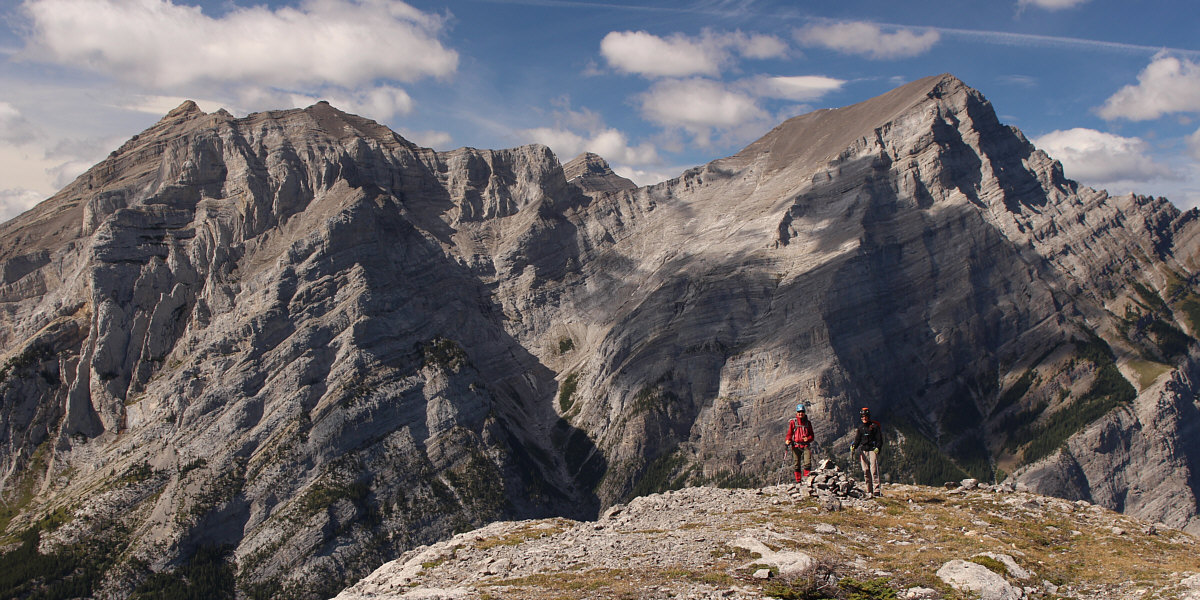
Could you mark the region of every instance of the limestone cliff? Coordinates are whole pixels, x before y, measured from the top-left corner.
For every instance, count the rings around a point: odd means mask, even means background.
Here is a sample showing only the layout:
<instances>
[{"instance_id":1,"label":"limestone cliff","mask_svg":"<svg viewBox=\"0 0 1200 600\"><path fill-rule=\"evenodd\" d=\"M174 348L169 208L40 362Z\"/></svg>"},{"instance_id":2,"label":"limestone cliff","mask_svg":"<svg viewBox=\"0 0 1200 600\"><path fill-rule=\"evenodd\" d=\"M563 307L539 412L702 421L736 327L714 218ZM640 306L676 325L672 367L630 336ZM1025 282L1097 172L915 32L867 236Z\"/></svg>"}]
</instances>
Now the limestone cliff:
<instances>
[{"instance_id":1,"label":"limestone cliff","mask_svg":"<svg viewBox=\"0 0 1200 600\"><path fill-rule=\"evenodd\" d=\"M157 580L150 573L184 573L195 557L227 552L236 562L238 588L250 596L319 598L409 549L494 520L559 515L580 519L635 495L686 485L775 483L785 458L778 438L796 400L810 402L822 454L844 455L857 407L870 404L889 434L884 467L896 482L1013 477L1032 489L1094 502L1176 527L1200 530L1193 481L1197 460L1200 298L1196 292L1197 212L1181 213L1164 199L1111 196L1064 179L1059 165L998 119L983 96L949 75L919 80L862 104L793 118L741 152L652 187L635 188L592 155L562 165L546 147L438 152L417 147L379 124L320 105L237 118L184 103L43 204L0 227L0 487L6 502L0 523L11 537L34 526L45 554L76 547L104 550L86 585L100 595L123 595Z\"/></svg>"}]
</instances>

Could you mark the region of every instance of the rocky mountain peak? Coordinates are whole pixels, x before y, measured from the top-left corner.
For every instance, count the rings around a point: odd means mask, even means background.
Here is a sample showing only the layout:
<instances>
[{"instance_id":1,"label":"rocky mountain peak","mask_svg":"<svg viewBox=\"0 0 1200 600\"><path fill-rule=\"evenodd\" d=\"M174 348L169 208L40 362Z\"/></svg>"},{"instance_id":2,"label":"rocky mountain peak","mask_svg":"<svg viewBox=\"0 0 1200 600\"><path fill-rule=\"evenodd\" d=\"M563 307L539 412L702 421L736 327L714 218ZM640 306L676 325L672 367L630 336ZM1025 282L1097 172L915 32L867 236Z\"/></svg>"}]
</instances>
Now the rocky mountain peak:
<instances>
[{"instance_id":1,"label":"rocky mountain peak","mask_svg":"<svg viewBox=\"0 0 1200 600\"><path fill-rule=\"evenodd\" d=\"M628 179L620 176L615 173L605 159L591 152L585 152L563 165L563 172L568 181L576 184L588 192L609 192L634 189L638 186Z\"/></svg>"},{"instance_id":2,"label":"rocky mountain peak","mask_svg":"<svg viewBox=\"0 0 1200 600\"><path fill-rule=\"evenodd\" d=\"M164 118L169 119L192 116L203 115L205 114L193 100L186 100L178 106L167 113Z\"/></svg>"},{"instance_id":3,"label":"rocky mountain peak","mask_svg":"<svg viewBox=\"0 0 1200 600\"><path fill-rule=\"evenodd\" d=\"M918 105L934 100L942 100L973 91L957 78L947 74L918 79L874 98L849 106L832 109L822 109L789 119L737 154L734 159L752 160L757 157L766 157L771 171L787 166L794 169L813 169L832 159L859 140L874 140L877 130L895 121Z\"/></svg>"}]
</instances>

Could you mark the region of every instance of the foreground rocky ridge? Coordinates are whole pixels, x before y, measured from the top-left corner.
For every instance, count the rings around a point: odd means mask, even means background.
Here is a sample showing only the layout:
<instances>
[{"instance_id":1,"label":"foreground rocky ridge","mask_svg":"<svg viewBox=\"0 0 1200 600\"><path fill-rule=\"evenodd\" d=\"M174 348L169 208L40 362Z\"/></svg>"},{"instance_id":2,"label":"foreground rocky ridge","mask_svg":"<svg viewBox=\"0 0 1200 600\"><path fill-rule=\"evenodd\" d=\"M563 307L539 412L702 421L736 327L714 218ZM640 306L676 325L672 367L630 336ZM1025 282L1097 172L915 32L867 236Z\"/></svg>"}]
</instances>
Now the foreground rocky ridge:
<instances>
[{"instance_id":1,"label":"foreground rocky ridge","mask_svg":"<svg viewBox=\"0 0 1200 600\"><path fill-rule=\"evenodd\" d=\"M657 185L636 189L592 155L562 164L546 147L439 152L415 146L377 123L319 105L236 118L183 104L55 196L0 228L0 523L8 549L42 557L91 557L72 571L34 574L17 584L34 590L56 577L94 597L122 597L193 581L188 574L215 561L234 571L221 585L248 597L323 597L408 550L493 521L545 517L590 518L635 496L689 485L755 486L778 479L781 428L798 398L810 404L822 456L843 456L857 407L869 403L888 431L885 470L896 482L1011 478L1037 491L1086 500L1194 533L1200 526L1193 482L1200 459L1200 376L1197 211L1180 212L1164 199L1111 196L1064 179L1059 165L1000 122L982 95L951 76L924 78L862 104L796 117L741 152Z\"/></svg>"},{"instance_id":2,"label":"foreground rocky ridge","mask_svg":"<svg viewBox=\"0 0 1200 600\"><path fill-rule=\"evenodd\" d=\"M1166 527L1134 519L1082 501L1074 502L970 482L953 490L909 485L887 485L884 497L871 499L844 498L838 510L828 510L796 484L752 489L691 488L643 497L610 508L596 522L555 519L497 523L410 551L337 596L337 600L512 598L846 598L945 598L1027 599L1046 598L1200 598L1200 559L1196 559L1197 538Z\"/></svg>"}]
</instances>

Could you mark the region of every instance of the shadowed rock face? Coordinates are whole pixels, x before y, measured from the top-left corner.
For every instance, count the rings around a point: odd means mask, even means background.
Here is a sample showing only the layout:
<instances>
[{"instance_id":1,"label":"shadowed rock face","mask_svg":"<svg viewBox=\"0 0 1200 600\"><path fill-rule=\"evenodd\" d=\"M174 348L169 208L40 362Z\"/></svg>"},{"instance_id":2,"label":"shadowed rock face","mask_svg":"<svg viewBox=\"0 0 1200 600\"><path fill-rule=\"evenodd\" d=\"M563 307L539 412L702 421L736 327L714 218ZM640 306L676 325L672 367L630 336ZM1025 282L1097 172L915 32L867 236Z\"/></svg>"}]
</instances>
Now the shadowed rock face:
<instances>
[{"instance_id":1,"label":"shadowed rock face","mask_svg":"<svg viewBox=\"0 0 1200 600\"><path fill-rule=\"evenodd\" d=\"M561 165L546 147L438 152L416 147L384 127L323 104L238 118L184 104L43 204L0 227L0 483L15 509L10 534L57 507L75 516L45 537L47 548L105 538L158 571L185 562L198 548L231 547L243 591L318 597L413 547L492 520L550 515L584 517L632 495L685 484L774 482L780 467L779 437L795 400L808 401L822 451L844 453L858 406L870 405L888 430L887 469L898 480L992 476L997 466L1038 491L1089 499L1174 526L1195 529L1196 384L1200 369L1195 343L1196 212L1181 213L1163 199L1109 196L1063 179L1060 166L998 120L984 97L951 76L921 79L863 104L796 117L741 152L652 187L635 188L592 154ZM131 562L109 564L105 590L126 593L147 575Z\"/></svg>"}]
</instances>

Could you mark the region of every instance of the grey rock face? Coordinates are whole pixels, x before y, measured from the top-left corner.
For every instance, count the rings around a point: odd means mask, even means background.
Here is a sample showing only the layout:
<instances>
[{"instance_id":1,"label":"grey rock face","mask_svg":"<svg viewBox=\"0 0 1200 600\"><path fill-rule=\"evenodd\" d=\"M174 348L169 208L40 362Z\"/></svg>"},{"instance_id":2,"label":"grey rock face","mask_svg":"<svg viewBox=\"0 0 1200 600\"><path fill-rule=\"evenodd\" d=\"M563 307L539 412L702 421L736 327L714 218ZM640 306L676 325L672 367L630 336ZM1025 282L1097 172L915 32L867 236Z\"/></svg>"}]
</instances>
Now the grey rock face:
<instances>
[{"instance_id":1,"label":"grey rock face","mask_svg":"<svg viewBox=\"0 0 1200 600\"><path fill-rule=\"evenodd\" d=\"M638 186L628 179L617 175L603 158L593 153L584 153L571 160L563 165L564 174L568 181L580 187L586 192L593 193L611 192L634 189Z\"/></svg>"},{"instance_id":2,"label":"grey rock face","mask_svg":"<svg viewBox=\"0 0 1200 600\"><path fill-rule=\"evenodd\" d=\"M439 153L410 144L383 126L321 105L236 118L184 104L44 203L0 229L0 491L19 503L11 533L56 510L73 516L43 542L60 546L107 535L127 555L162 571L206 548L232 548L242 589L320 596L407 550L494 520L554 515L585 517L637 494L697 483L747 484L777 478L779 441L796 400L808 402L822 457L845 454L858 406L870 405L886 425L888 473L898 480L992 479L998 465L1028 488L1094 501L1176 527L1196 528L1196 498L1189 482L1197 462L1196 353L1189 307L1196 302L1197 212L1181 213L1164 199L1110 196L1063 179L1060 166L998 120L983 96L950 76L921 79L863 104L796 117L742 151L655 186L635 188L592 154L562 165L545 146ZM106 593L121 595L143 577L126 566L104 581Z\"/></svg>"}]
</instances>

